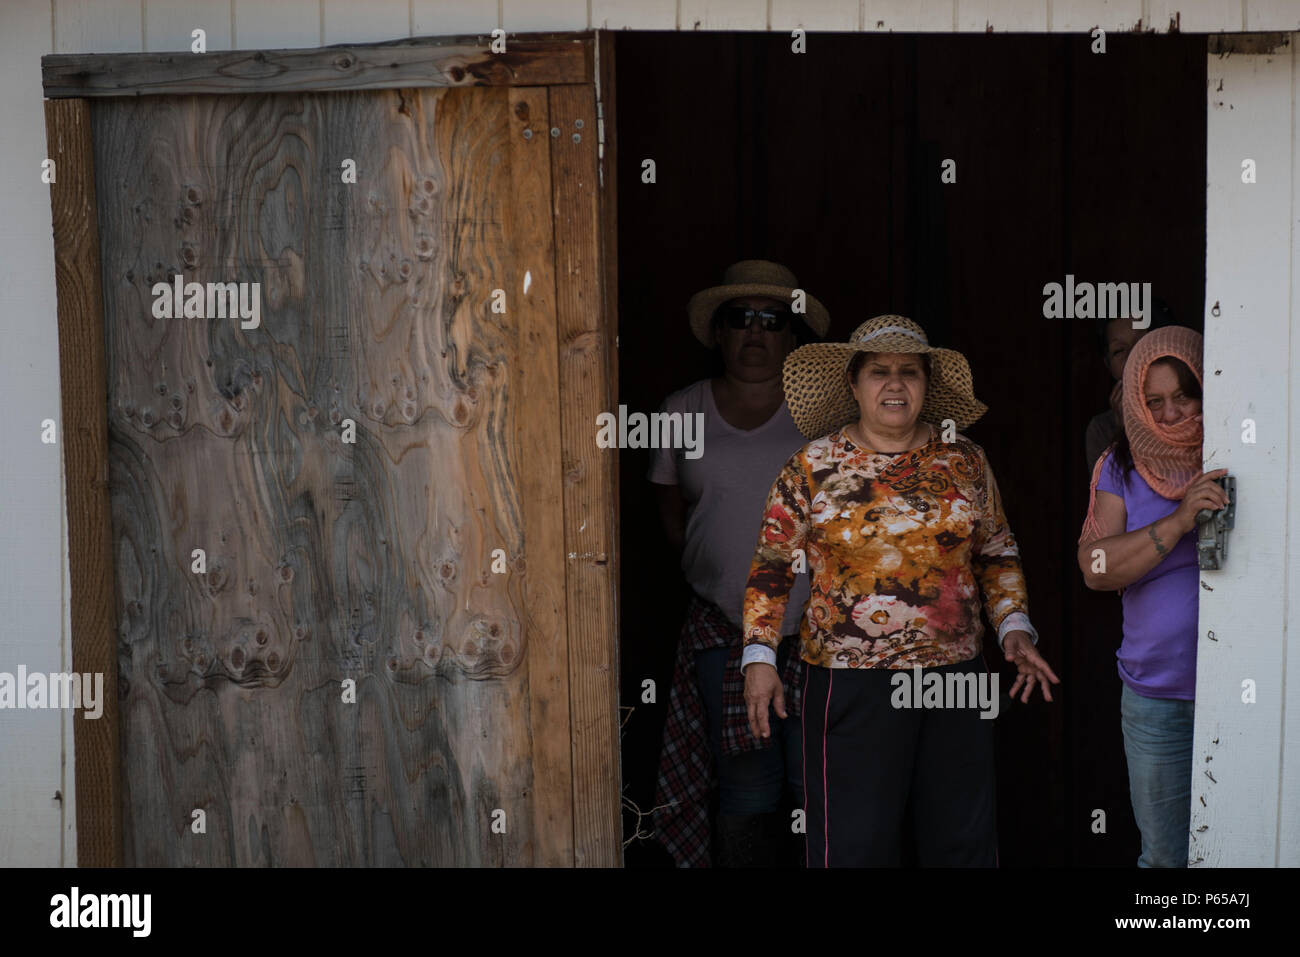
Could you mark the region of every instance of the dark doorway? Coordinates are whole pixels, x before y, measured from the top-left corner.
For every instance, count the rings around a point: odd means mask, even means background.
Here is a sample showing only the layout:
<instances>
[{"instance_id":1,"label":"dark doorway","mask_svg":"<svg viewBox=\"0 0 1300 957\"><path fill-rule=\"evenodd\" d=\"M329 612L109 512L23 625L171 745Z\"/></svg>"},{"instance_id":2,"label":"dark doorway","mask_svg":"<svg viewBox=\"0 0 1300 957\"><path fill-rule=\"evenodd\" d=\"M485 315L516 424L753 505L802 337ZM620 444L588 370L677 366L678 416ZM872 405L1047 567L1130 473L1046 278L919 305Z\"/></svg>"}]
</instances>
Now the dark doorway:
<instances>
[{"instance_id":1,"label":"dark doorway","mask_svg":"<svg viewBox=\"0 0 1300 957\"><path fill-rule=\"evenodd\" d=\"M831 312L833 340L873 315L898 312L922 323L934 344L961 349L971 361L976 393L991 409L967 434L987 450L1020 546L1040 647L1063 681L1056 703L1004 704L997 724L1000 861L1003 866L1133 866L1140 848L1128 798L1114 654L1121 640L1119 599L1085 590L1074 558L1090 473L1083 440L1087 420L1105 407L1111 384L1096 345L1094 321L1043 319L1043 286L1072 274L1082 282L1148 282L1182 323L1199 329L1204 309L1206 39L1192 36L1109 36L1105 54L1093 54L1088 36L809 36L806 53L795 54L784 34L619 33L616 38L619 266L619 400L631 410L654 411L667 393L712 373L711 356L690 336L684 306L693 292L718 282L724 266L741 258L767 258L786 263ZM651 807L674 651L688 591L663 539L646 475L648 452L628 449L621 454L621 701L633 707L622 734L624 794L642 810ZM628 867L669 863L652 841L636 840L626 849ZM941 163L956 160L956 183L940 183ZM985 651L992 668L1002 663L990 628ZM646 678L658 686L657 704L641 703ZM656 161L656 183L641 182L645 158ZM1093 833L1097 810L1105 812L1105 833Z\"/></svg>"}]
</instances>

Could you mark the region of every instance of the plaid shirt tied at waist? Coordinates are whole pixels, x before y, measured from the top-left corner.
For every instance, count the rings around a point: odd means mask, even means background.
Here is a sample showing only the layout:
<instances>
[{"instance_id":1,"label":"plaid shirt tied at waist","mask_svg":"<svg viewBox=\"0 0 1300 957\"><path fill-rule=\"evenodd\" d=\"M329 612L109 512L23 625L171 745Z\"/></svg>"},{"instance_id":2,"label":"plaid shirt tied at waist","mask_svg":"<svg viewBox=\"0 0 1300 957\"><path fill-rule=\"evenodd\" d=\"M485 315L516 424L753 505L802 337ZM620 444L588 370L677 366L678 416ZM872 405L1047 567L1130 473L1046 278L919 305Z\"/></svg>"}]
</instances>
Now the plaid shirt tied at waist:
<instances>
[{"instance_id":1,"label":"plaid shirt tied at waist","mask_svg":"<svg viewBox=\"0 0 1300 957\"><path fill-rule=\"evenodd\" d=\"M710 746L706 714L696 680L694 659L697 652L725 648L729 650L723 682L723 704L722 753L727 756L777 745L773 737L765 743L750 732L740 663L743 648L742 633L716 605L693 594L679 641L663 738L653 820L655 837L681 867L709 866L711 841L709 803L718 781ZM800 716L803 667L797 636L787 636L784 640L792 643L781 675L787 713L792 720Z\"/></svg>"}]
</instances>

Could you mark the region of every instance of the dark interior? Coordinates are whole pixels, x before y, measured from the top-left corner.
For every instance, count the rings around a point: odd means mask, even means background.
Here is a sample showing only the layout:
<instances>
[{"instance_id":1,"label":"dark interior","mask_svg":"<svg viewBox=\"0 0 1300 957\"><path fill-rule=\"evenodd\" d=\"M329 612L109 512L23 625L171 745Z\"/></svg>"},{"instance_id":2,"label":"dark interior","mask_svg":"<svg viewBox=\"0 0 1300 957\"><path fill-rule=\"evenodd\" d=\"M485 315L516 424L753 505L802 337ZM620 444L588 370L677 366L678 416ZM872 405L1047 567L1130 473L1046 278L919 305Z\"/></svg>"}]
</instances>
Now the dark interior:
<instances>
[{"instance_id":1,"label":"dark interior","mask_svg":"<svg viewBox=\"0 0 1300 957\"><path fill-rule=\"evenodd\" d=\"M1204 299L1206 43L1204 36L1111 35L1104 54L1093 54L1088 36L809 35L805 54L793 54L786 34L617 33L616 37L619 305L619 401L633 411L654 411L667 393L713 373L713 361L688 330L685 305L695 291L719 283L724 266L741 258L770 258L788 265L832 314L831 339L841 340L873 314L899 313L920 321L934 344L964 351L989 414L965 432L986 450L1020 546L1040 648L1062 679L1055 704L1007 702L1011 676L988 629L985 648L991 668L1003 665L1003 706L997 722L1000 865L1005 866L1134 866L1140 848L1129 802L1115 659L1121 625L1119 598L1086 590L1073 556L1087 501L1086 423L1105 407L1112 381L1102 364L1093 320L1043 319L1043 286L1073 273L1080 282L1149 282L1182 324L1201 329ZM651 808L672 663L688 590L662 536L646 473L648 450L620 452L621 596L621 704L633 707L623 730L623 792L638 808ZM653 840L634 840L625 851L629 867L671 865ZM945 158L957 160L956 184L939 182ZM657 704L641 703L642 681L657 682ZM657 183L640 181L645 158L656 160ZM1096 809L1106 812L1106 833L1093 833Z\"/></svg>"}]
</instances>

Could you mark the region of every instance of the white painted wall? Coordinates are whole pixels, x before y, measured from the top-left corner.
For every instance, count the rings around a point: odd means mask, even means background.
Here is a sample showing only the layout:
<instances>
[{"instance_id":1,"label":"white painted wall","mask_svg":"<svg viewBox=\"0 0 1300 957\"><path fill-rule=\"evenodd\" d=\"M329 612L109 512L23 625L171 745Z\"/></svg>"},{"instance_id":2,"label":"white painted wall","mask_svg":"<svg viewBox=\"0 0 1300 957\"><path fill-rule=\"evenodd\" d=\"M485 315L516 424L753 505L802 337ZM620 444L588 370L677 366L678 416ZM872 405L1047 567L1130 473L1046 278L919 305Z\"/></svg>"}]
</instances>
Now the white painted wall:
<instances>
[{"instance_id":1,"label":"white painted wall","mask_svg":"<svg viewBox=\"0 0 1300 957\"><path fill-rule=\"evenodd\" d=\"M1237 478L1238 507L1225 568L1201 573L1200 606L1190 854L1197 866L1300 866L1300 649L1288 649L1290 632L1300 633L1300 492L1291 476L1300 476L1300 316L1291 294L1300 271L1300 248L1293 243L1296 210L1295 177L1300 165L1293 111L1297 79L1295 53L1298 36L1272 55L1211 55L1208 62L1205 467L1227 467ZM1255 160L1257 183L1243 184L1243 160ZM1256 422L1256 443L1242 442L1245 419ZM1255 684L1256 703L1243 702L1245 681Z\"/></svg>"},{"instance_id":2,"label":"white painted wall","mask_svg":"<svg viewBox=\"0 0 1300 957\"><path fill-rule=\"evenodd\" d=\"M189 50L193 28L205 29L209 48L276 48L488 31L500 25L511 32L599 28L881 31L1085 31L1096 25L1115 31L1151 23L1163 32L1177 18L1183 31L1300 30L1298 0L454 0L7 0L0 5L0 165L7 173L0 194L0 310L7 336L0 358L0 503L0 618L7 626L0 644L0 671L70 669L65 512L59 447L39 444L40 420L60 417L53 254L48 196L38 177L45 146L39 58L45 53ZM1211 58L1211 73L1230 72L1225 87L1236 109L1211 111L1211 149L1220 165L1211 170L1210 296L1251 317L1233 333L1212 327L1208 349L1238 370L1233 380L1264 388L1256 363L1270 364L1271 390L1252 399L1262 432L1258 448L1225 450L1225 463L1250 472L1243 490L1251 501L1285 503L1290 526L1245 506L1237 540L1260 550L1249 566L1261 578L1202 595L1205 620L1225 620L1229 593L1252 597L1252 632L1243 630L1201 654L1259 680L1262 698L1229 748L1220 743L1213 766L1226 769L1214 805L1193 820L1208 826L1211 863L1235 863L1256 852L1260 863L1299 863L1300 703L1291 709L1292 734L1282 735L1280 697L1283 687L1300 688L1300 655L1282 655L1287 615L1300 622L1300 496L1286 498L1286 475L1300 475L1300 442L1288 443L1290 423L1300 423L1300 381L1291 389L1285 359L1300 369L1300 335L1292 343L1290 312L1290 173L1296 156L1289 123L1293 70L1289 60L1254 66ZM75 865L71 716L54 712L0 711L0 865ZM1260 154L1262 176L1250 195L1233 193L1231 162L1243 143ZM1241 410L1211 384L1206 398L1221 420L1206 425L1226 444ZM1203 689L1220 722L1239 717L1228 711L1235 691L1224 684ZM1250 124L1256 87L1265 98L1267 115ZM1276 787L1262 797L1251 785L1259 772ZM1236 575L1247 562L1244 556L1220 576ZM1279 752L1289 756L1283 774L1276 767ZM1278 847L1278 814L1287 845Z\"/></svg>"}]
</instances>

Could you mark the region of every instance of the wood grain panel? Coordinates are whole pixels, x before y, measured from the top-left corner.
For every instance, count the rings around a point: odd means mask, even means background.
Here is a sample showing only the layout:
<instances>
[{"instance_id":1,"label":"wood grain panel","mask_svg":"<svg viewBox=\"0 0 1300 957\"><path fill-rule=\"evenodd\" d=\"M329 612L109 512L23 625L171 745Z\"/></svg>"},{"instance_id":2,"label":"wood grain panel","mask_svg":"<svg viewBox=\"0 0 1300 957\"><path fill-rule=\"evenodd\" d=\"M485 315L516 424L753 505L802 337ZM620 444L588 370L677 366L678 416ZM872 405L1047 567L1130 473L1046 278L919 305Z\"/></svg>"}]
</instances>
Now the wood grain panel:
<instances>
[{"instance_id":1,"label":"wood grain panel","mask_svg":"<svg viewBox=\"0 0 1300 957\"><path fill-rule=\"evenodd\" d=\"M518 187L546 175L544 152L515 150L508 89L123 99L101 104L94 118L104 259L114 521L121 606L127 863L143 865L503 865L564 863L570 839L555 791L567 772L548 736L567 740L567 703L553 675L564 666L564 574L557 558L559 437L540 418L555 407L554 354L537 345L554 331L552 281L539 264L532 301L514 299L523 282L518 249L550 231L546 192ZM231 319L154 319L150 289L180 272L187 281L259 281L262 327L245 331ZM495 287L520 307L501 316L488 308ZM193 548L207 549L207 576L190 572ZM195 807L208 811L205 836L188 827ZM357 160L357 184L340 182L344 158ZM341 702L341 681L357 682L357 704ZM340 426L356 422L356 444L342 443ZM505 552L507 571L492 573L493 549ZM497 810L504 811L505 834L491 830ZM530 741L542 735L536 770Z\"/></svg>"},{"instance_id":2,"label":"wood grain panel","mask_svg":"<svg viewBox=\"0 0 1300 957\"><path fill-rule=\"evenodd\" d=\"M113 616L115 590L108 485L108 431L103 408L106 368L100 276L100 254L90 110L86 100L46 101L47 148L58 173L50 189L55 252L62 417L68 521L73 672L103 675L102 715L90 721L82 710L74 716L78 865L88 868L121 865L123 825L120 798L118 693Z\"/></svg>"},{"instance_id":3,"label":"wood grain panel","mask_svg":"<svg viewBox=\"0 0 1300 957\"><path fill-rule=\"evenodd\" d=\"M544 87L509 90L509 137L512 177L511 194L526 198L503 223L511 257L501 279L508 296L508 314L517 324L520 353L511 370L516 428L509 434L525 467L518 473L526 536L535 559L525 573L527 610L544 617L531 632L528 655L533 773L533 817L537 860L572 865L574 846L568 629L568 607L565 588L563 497L561 474L560 389L556 331L557 301L554 233L549 202L552 175L549 107Z\"/></svg>"},{"instance_id":4,"label":"wood grain panel","mask_svg":"<svg viewBox=\"0 0 1300 957\"><path fill-rule=\"evenodd\" d=\"M582 84L592 82L591 35L567 33L509 37L506 53L492 54L479 37L442 37L309 49L168 54L82 54L50 55L42 58L45 96L49 98L119 96L159 94L289 92L469 86Z\"/></svg>"},{"instance_id":5,"label":"wood grain panel","mask_svg":"<svg viewBox=\"0 0 1300 957\"><path fill-rule=\"evenodd\" d=\"M560 389L564 401L560 409L564 456L564 525L569 609L570 674L573 738L575 861L580 866L612 866L620 863L619 766L612 758L619 750L617 711L617 630L613 560L617 535L613 509L613 478L617 465L616 453L595 446L595 416L616 406L609 384L609 354L602 295L595 99L592 87L557 87L550 90L551 124L559 132L552 145Z\"/></svg>"}]
</instances>

